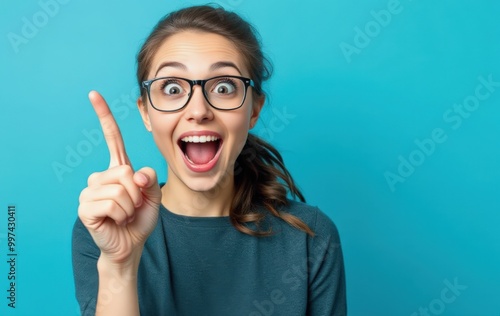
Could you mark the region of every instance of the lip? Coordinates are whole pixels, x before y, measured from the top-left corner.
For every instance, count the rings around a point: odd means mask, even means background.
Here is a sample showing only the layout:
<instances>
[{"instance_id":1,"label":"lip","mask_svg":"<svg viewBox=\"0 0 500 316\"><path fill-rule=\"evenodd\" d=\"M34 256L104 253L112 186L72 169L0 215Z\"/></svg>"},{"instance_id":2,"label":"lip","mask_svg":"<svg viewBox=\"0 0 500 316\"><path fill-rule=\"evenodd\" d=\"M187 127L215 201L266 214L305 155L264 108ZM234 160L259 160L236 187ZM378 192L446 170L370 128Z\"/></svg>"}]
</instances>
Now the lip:
<instances>
[{"instance_id":1,"label":"lip","mask_svg":"<svg viewBox=\"0 0 500 316\"><path fill-rule=\"evenodd\" d=\"M181 155L186 165L191 171L199 173L207 172L213 169L217 163L219 158L222 151L223 141L222 137L219 133L212 131L205 130L201 131L191 131L183 133L179 136L177 143L180 151L181 151ZM190 161L187 158L181 147L182 139L189 136L204 136L202 135L209 136L214 136L218 138L220 143L216 154L210 161L205 164L194 164Z\"/></svg>"}]
</instances>

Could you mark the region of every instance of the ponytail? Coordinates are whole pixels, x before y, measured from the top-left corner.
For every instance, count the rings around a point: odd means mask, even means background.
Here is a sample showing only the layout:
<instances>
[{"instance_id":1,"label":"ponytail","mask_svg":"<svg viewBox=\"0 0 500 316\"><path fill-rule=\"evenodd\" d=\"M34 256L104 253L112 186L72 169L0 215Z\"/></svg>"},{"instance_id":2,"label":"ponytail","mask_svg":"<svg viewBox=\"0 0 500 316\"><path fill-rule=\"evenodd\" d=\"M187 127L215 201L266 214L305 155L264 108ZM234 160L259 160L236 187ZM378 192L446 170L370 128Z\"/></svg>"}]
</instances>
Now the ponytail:
<instances>
[{"instance_id":1,"label":"ponytail","mask_svg":"<svg viewBox=\"0 0 500 316\"><path fill-rule=\"evenodd\" d=\"M273 234L271 226L268 230L261 230L261 224L268 214L278 217L294 227L314 237L314 232L299 218L280 209L290 204L286 192L290 192L291 196L305 203L305 198L295 184L292 177L286 168L281 155L273 146L253 134L249 134L245 145L235 163L235 193L232 204L230 215L231 222L241 232L254 236L268 236ZM250 222L254 222L258 230L252 230L244 224ZM257 210L263 208L268 212L261 213Z\"/></svg>"}]
</instances>

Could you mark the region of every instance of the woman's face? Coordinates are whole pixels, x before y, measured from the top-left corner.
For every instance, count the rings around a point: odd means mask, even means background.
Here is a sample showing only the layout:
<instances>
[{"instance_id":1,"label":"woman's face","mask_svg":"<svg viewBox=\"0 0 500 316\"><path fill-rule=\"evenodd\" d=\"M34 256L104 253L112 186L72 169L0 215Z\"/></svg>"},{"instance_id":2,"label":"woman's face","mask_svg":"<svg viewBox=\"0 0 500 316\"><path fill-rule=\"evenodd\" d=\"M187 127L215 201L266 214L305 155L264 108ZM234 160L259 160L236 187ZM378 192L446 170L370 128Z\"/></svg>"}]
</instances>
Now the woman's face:
<instances>
[{"instance_id":1,"label":"woman's face","mask_svg":"<svg viewBox=\"0 0 500 316\"><path fill-rule=\"evenodd\" d=\"M252 96L252 88L248 87L248 92L244 103L240 108L228 111L217 110L209 105L203 95L201 86L197 85L193 87L192 96L187 106L176 112L165 113L155 110L149 103L144 106L140 98L138 102L146 128L152 132L155 142L168 164L168 182L183 185L194 191L207 191L232 178L235 162L246 141L248 132L255 124L263 104L264 99L255 100ZM245 66L243 58L233 43L218 34L185 30L166 39L154 56L147 80L160 77L179 77L193 80L210 78L223 75L241 76L249 78L249 73Z\"/></svg>"}]
</instances>

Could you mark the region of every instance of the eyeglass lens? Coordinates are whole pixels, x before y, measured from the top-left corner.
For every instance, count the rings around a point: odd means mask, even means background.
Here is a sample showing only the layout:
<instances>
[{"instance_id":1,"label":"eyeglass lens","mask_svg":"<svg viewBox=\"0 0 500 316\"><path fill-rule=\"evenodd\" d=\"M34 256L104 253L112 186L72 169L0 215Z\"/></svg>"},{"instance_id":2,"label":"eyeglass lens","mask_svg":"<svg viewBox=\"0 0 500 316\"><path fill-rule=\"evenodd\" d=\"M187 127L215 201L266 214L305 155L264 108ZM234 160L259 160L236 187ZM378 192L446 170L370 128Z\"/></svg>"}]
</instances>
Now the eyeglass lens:
<instances>
[{"instance_id":1,"label":"eyeglass lens","mask_svg":"<svg viewBox=\"0 0 500 316\"><path fill-rule=\"evenodd\" d=\"M170 77L171 78L162 78L152 82L150 88L150 95L152 105L159 110L168 111L175 111L185 106L189 100L192 92L191 84L188 80ZM209 103L216 108L228 110L238 108L243 103L245 96L245 83L240 78L224 77L219 77L207 81L204 86L204 94Z\"/></svg>"}]
</instances>

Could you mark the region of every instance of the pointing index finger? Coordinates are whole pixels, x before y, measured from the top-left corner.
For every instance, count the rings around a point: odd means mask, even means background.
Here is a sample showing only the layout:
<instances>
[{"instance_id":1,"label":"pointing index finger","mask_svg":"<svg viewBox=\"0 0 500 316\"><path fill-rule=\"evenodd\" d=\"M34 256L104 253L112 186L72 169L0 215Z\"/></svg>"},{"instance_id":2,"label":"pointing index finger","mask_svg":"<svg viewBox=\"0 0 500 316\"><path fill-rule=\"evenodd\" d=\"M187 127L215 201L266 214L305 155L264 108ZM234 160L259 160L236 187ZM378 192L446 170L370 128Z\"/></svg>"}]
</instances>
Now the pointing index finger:
<instances>
[{"instance_id":1,"label":"pointing index finger","mask_svg":"<svg viewBox=\"0 0 500 316\"><path fill-rule=\"evenodd\" d=\"M120 165L130 165L128 157L126 153L122 136L118 126L104 98L96 91L91 91L89 94L89 99L99 119L105 140L110 154L110 168Z\"/></svg>"}]
</instances>

